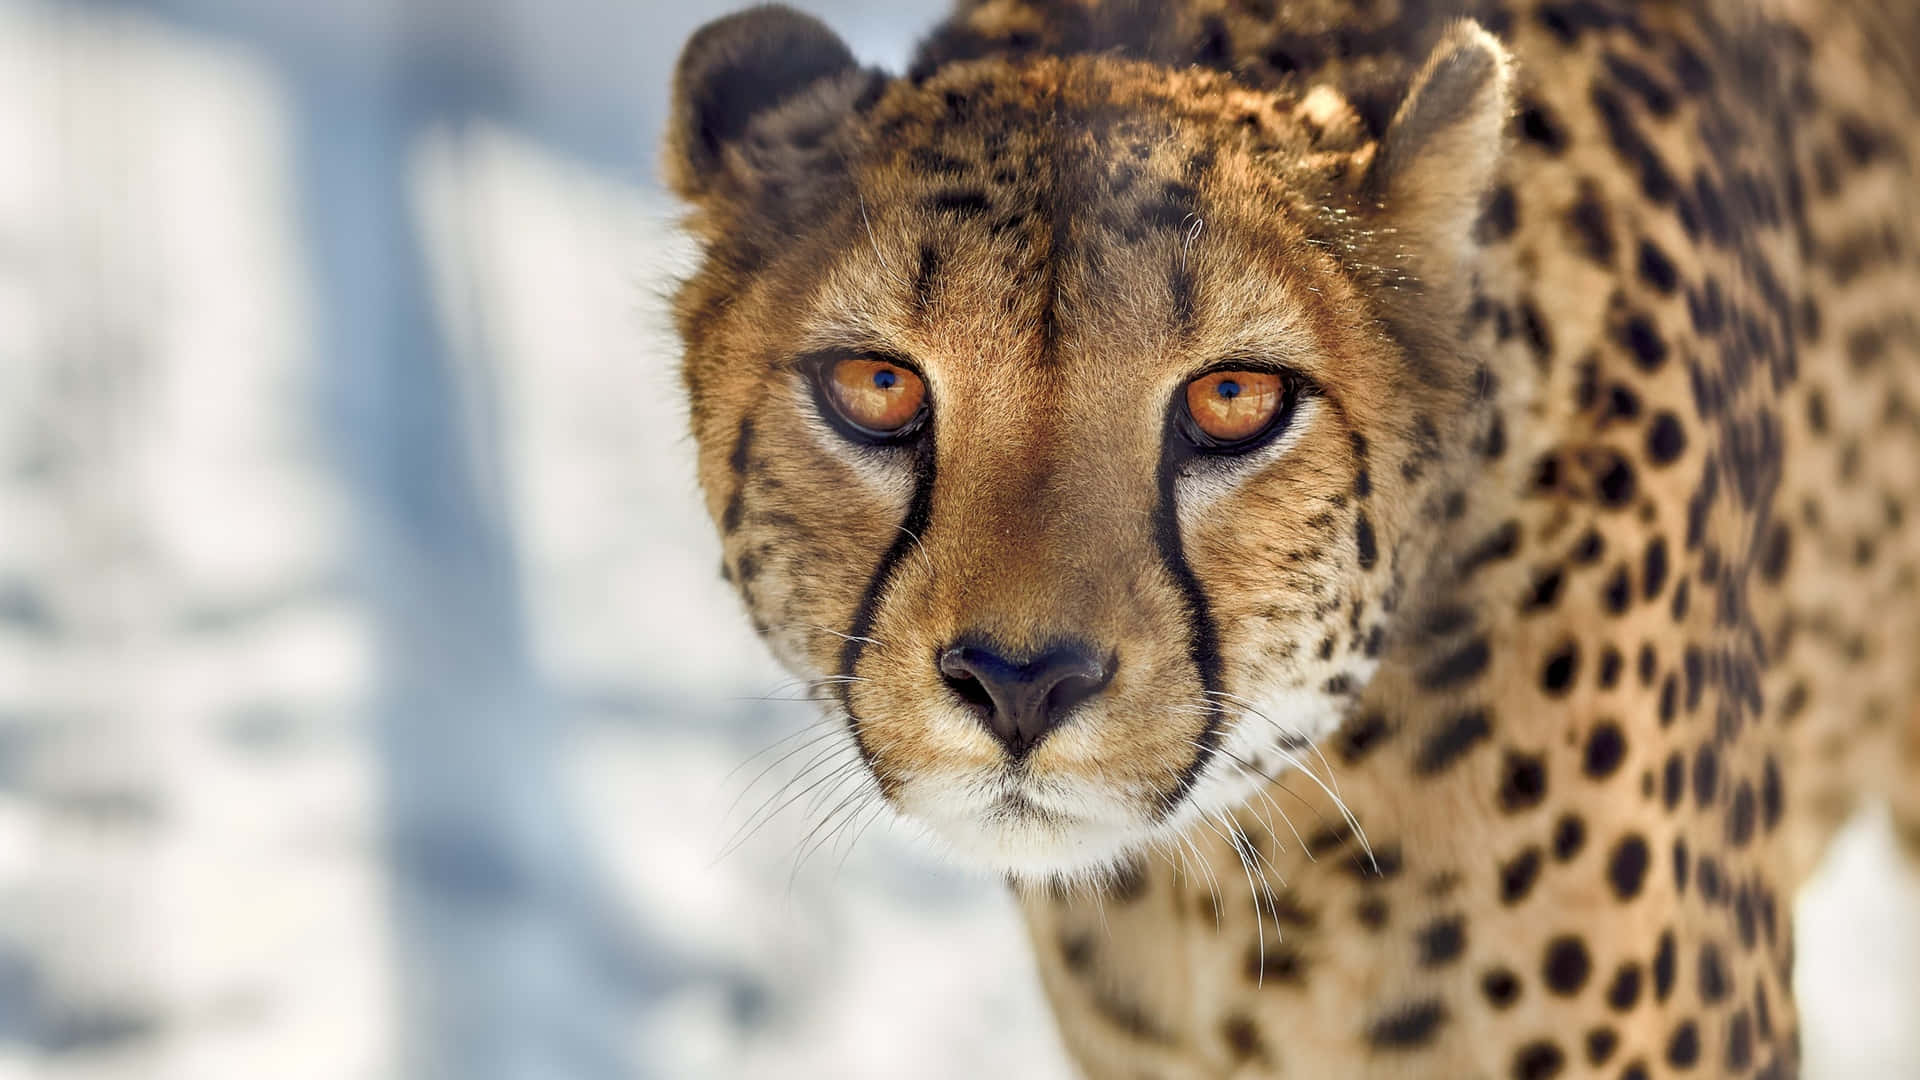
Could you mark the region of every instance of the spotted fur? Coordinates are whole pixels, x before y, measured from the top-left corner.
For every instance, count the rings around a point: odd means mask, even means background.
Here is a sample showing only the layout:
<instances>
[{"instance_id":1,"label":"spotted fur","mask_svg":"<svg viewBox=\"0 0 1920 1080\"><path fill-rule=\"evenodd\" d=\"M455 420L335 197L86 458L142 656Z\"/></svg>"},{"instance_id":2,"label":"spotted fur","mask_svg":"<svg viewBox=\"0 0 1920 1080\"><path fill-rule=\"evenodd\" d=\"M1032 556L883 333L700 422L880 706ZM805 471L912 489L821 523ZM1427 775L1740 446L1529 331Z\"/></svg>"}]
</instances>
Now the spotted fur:
<instances>
[{"instance_id":1,"label":"spotted fur","mask_svg":"<svg viewBox=\"0 0 1920 1080\"><path fill-rule=\"evenodd\" d=\"M1886 794L1920 846L1920 369L1920 233L1912 150L1920 125L1920 19L1892 0L1628 3L1623 0L967 0L900 78L862 69L823 25L779 8L758 9L703 29L683 55L668 162L706 255L677 301L701 480L746 608L778 656L829 696L877 791L968 858L1013 875L1067 1043L1089 1077L1796 1076L1790 900L1828 835L1864 795ZM934 660L960 638L1024 655L1070 640L1113 657L1113 680L1025 756L1012 762ZM1179 454L1170 424L1184 380L1225 359L1284 365L1302 388L1285 433L1243 459ZM824 420L809 365L842 351L901 357L927 377L930 430L908 447L853 446Z\"/></svg>"}]
</instances>

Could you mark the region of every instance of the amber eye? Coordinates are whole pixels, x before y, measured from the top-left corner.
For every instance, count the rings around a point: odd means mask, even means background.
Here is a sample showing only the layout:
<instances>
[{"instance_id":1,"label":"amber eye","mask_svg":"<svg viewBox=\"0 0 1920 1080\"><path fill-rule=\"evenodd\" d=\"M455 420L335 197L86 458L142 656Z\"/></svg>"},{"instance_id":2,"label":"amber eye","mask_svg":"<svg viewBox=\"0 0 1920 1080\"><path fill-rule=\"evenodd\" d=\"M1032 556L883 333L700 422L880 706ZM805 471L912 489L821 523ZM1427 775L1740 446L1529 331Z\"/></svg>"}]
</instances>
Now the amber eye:
<instances>
[{"instance_id":1,"label":"amber eye","mask_svg":"<svg viewBox=\"0 0 1920 1080\"><path fill-rule=\"evenodd\" d=\"M1285 407L1288 390L1285 377L1278 373L1255 370L1222 370L1208 373L1191 380L1186 386L1186 412L1198 444L1208 449L1229 449L1248 442L1265 433Z\"/></svg>"},{"instance_id":2,"label":"amber eye","mask_svg":"<svg viewBox=\"0 0 1920 1080\"><path fill-rule=\"evenodd\" d=\"M925 382L916 372L899 363L872 357L846 357L831 362L823 369L821 381L829 402L840 418L858 434L871 439L890 440L900 438L915 429L925 414L928 394Z\"/></svg>"}]
</instances>

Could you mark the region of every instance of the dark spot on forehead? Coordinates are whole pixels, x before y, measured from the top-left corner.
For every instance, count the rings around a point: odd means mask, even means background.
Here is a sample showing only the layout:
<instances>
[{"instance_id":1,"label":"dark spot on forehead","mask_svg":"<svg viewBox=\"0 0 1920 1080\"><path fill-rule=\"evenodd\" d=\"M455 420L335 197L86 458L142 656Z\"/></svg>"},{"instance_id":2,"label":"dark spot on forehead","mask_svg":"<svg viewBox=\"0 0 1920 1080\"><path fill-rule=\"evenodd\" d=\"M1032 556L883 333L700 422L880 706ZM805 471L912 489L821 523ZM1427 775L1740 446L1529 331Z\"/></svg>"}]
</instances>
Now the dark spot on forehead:
<instances>
[{"instance_id":1,"label":"dark spot on forehead","mask_svg":"<svg viewBox=\"0 0 1920 1080\"><path fill-rule=\"evenodd\" d=\"M952 212L964 218L970 218L984 215L992 211L993 205L985 191L969 189L946 189L927 197L927 208L936 212Z\"/></svg>"}]
</instances>

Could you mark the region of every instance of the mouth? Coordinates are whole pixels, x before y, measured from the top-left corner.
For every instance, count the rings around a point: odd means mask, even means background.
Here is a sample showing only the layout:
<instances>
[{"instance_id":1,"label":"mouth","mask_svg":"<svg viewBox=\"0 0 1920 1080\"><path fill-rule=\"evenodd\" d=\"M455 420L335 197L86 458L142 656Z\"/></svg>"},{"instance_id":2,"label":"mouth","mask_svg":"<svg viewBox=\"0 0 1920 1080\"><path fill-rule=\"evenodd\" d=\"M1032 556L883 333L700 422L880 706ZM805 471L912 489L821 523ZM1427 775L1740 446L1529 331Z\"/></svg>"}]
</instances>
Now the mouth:
<instances>
[{"instance_id":1,"label":"mouth","mask_svg":"<svg viewBox=\"0 0 1920 1080\"><path fill-rule=\"evenodd\" d=\"M931 777L903 786L896 806L902 813L919 824L958 861L976 868L1016 879L1045 880L1103 875L1153 841L1160 823L1138 803L1095 783L1033 777L1022 770L1009 770L963 782Z\"/></svg>"}]
</instances>

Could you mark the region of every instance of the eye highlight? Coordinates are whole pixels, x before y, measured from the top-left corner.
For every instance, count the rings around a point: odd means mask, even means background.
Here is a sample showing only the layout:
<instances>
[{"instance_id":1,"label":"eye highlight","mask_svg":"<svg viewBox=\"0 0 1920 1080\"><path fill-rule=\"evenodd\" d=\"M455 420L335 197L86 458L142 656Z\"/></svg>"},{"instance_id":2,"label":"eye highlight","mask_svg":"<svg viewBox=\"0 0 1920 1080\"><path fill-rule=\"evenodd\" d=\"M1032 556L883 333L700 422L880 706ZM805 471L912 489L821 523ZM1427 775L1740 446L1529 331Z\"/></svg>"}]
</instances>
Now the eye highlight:
<instances>
[{"instance_id":1,"label":"eye highlight","mask_svg":"<svg viewBox=\"0 0 1920 1080\"><path fill-rule=\"evenodd\" d=\"M1227 369L1208 372L1189 381L1184 389L1184 428L1190 441L1203 450L1225 452L1246 448L1271 430L1288 410L1294 390L1285 374L1254 369Z\"/></svg>"},{"instance_id":2,"label":"eye highlight","mask_svg":"<svg viewBox=\"0 0 1920 1080\"><path fill-rule=\"evenodd\" d=\"M826 403L847 433L867 441L884 443L902 441L919 429L928 411L928 391L923 377L900 362L877 356L846 356L824 362L816 378Z\"/></svg>"}]
</instances>

